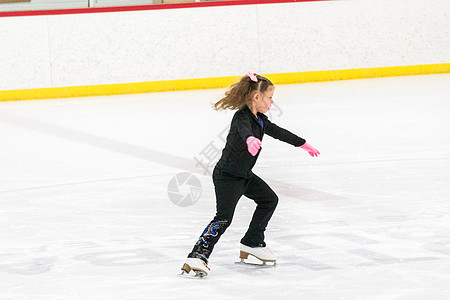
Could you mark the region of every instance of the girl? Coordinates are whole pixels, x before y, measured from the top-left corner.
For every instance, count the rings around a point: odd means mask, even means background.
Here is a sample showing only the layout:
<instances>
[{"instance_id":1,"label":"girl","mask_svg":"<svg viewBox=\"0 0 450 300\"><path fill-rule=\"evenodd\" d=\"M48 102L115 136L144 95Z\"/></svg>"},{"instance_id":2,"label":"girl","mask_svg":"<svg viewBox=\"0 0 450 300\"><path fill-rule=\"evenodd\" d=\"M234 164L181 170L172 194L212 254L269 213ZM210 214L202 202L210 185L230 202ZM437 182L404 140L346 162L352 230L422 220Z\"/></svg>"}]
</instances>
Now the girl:
<instances>
[{"instance_id":1,"label":"girl","mask_svg":"<svg viewBox=\"0 0 450 300\"><path fill-rule=\"evenodd\" d=\"M257 206L247 232L240 242L241 258L247 258L249 254L264 262L268 261L275 263L276 259L264 241L264 232L277 205L278 198L274 191L260 178L252 172L252 168L255 164L260 152L263 136L265 134L305 150L312 156L319 156L319 152L311 146L302 138L270 122L265 114L273 103L274 85L265 77L253 73L249 73L237 83L233 84L222 99L213 105L214 109L219 110L229 109L237 110L233 118L225 147L219 160L213 172L213 181L215 188L217 213L205 229L192 250L182 268L184 274L193 270L198 277L206 276L209 270L208 260L215 245L221 236L230 225L239 199L243 195L255 201Z\"/></svg>"}]
</instances>

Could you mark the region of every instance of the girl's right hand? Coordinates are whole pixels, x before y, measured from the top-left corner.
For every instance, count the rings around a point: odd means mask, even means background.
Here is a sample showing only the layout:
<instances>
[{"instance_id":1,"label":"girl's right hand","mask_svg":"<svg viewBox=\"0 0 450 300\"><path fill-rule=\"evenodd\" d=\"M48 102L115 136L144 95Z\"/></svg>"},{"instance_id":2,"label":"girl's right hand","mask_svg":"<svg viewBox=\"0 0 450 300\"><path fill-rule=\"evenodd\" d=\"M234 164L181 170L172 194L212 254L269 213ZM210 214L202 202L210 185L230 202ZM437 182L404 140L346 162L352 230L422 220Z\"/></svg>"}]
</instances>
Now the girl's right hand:
<instances>
[{"instance_id":1,"label":"girl's right hand","mask_svg":"<svg viewBox=\"0 0 450 300\"><path fill-rule=\"evenodd\" d=\"M249 153L253 156L257 156L256 155L261 147L262 141L257 138L253 136L249 136L246 141L248 148Z\"/></svg>"}]
</instances>

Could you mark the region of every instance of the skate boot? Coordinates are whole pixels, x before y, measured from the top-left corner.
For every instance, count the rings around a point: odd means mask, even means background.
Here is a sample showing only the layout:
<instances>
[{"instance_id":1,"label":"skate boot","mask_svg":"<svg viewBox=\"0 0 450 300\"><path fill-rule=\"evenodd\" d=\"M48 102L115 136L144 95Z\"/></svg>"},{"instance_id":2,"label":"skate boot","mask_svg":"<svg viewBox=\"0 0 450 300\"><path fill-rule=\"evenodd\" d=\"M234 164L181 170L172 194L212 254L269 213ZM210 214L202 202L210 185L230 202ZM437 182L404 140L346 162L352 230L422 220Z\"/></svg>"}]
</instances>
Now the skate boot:
<instances>
[{"instance_id":1,"label":"skate boot","mask_svg":"<svg viewBox=\"0 0 450 300\"><path fill-rule=\"evenodd\" d=\"M192 257L188 257L185 262L182 268L181 267L182 272L180 276L192 278L202 278L207 276L210 269L207 264L203 259L199 258Z\"/></svg>"},{"instance_id":2,"label":"skate boot","mask_svg":"<svg viewBox=\"0 0 450 300\"><path fill-rule=\"evenodd\" d=\"M272 267L276 266L276 257L269 248L265 247L251 247L241 244L240 247L240 260L239 264L247 264L259 266L264 267ZM256 262L252 262L249 258L249 256L256 258Z\"/></svg>"}]
</instances>

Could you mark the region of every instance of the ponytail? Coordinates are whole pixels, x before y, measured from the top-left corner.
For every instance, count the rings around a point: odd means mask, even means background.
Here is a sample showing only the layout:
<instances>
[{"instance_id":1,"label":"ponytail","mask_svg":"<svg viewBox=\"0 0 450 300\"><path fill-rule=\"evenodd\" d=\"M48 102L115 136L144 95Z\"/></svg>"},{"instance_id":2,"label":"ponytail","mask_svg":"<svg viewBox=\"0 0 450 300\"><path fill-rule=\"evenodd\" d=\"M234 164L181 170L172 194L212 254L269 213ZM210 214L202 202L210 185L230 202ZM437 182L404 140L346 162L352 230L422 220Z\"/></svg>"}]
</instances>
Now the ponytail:
<instances>
[{"instance_id":1,"label":"ponytail","mask_svg":"<svg viewBox=\"0 0 450 300\"><path fill-rule=\"evenodd\" d=\"M251 95L253 91L257 91L263 93L266 91L269 86L273 86L273 83L265 77L252 73L248 73L247 75L242 77L239 82L232 84L229 89L225 92L225 96L220 100L213 105L214 110L223 110L227 109L234 110L238 110L251 103Z\"/></svg>"}]
</instances>

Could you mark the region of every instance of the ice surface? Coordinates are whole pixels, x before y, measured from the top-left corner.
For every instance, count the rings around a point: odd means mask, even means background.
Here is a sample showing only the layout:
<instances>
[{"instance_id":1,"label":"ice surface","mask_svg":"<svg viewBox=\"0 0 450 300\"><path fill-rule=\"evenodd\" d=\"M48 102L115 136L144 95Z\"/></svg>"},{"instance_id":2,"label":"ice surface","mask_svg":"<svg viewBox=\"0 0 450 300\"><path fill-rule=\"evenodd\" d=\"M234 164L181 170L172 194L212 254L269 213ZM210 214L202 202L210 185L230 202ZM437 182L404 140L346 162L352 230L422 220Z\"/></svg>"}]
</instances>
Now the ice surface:
<instances>
[{"instance_id":1,"label":"ice surface","mask_svg":"<svg viewBox=\"0 0 450 300\"><path fill-rule=\"evenodd\" d=\"M211 273L205 280L187 280L176 276L192 246L215 212L214 191L209 172L222 146L233 112L215 112L209 105L219 99L225 90L213 90L71 99L0 103L0 299L220 299L450 299L450 74L280 86L275 91L276 105L270 115L273 122L300 135L321 152L321 157L312 158L305 152L266 136L263 142L263 151L253 171L267 181L281 198L266 233L266 241L278 258L277 268L261 269L235 265L239 254L239 241L247 227L255 206L251 200L241 198L233 223L217 245L210 261ZM168 190L179 188L169 184L179 173L188 173L201 182L189 200L199 201L190 206L179 206L170 201ZM179 195L190 195L189 185L180 185Z\"/></svg>"}]
</instances>

